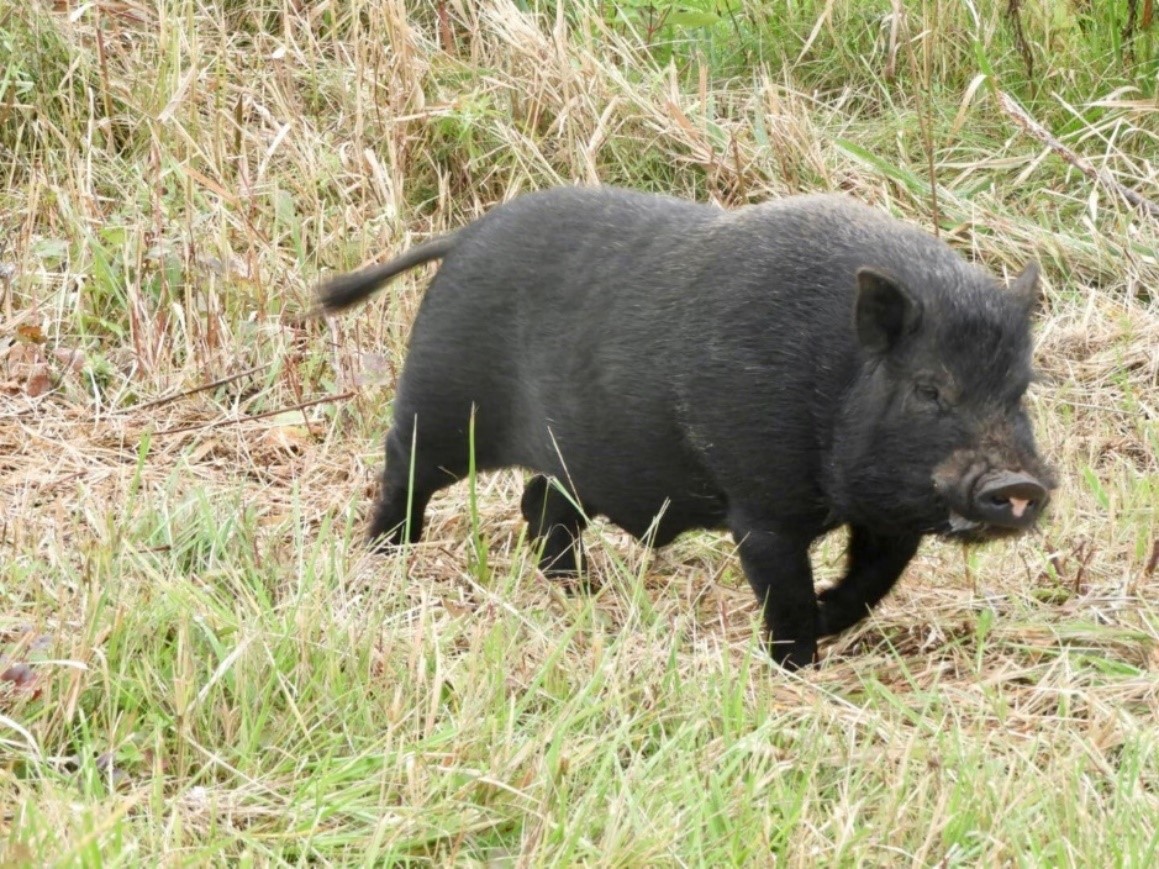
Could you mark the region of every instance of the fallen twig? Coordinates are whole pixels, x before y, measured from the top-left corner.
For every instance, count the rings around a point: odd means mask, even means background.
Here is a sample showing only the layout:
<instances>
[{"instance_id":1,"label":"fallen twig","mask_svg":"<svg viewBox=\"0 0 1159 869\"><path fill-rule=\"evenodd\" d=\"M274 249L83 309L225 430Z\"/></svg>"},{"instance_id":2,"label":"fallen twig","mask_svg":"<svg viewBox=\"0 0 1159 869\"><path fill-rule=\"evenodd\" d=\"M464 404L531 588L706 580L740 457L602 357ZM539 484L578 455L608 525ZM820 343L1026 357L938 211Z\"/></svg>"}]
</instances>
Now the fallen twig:
<instances>
[{"instance_id":1,"label":"fallen twig","mask_svg":"<svg viewBox=\"0 0 1159 869\"><path fill-rule=\"evenodd\" d=\"M285 413L301 410L315 405L349 399L355 395L355 390L339 394L326 396L258 414L246 416L241 418L214 421L155 432L154 436L170 435L204 429L209 429L255 421Z\"/></svg>"},{"instance_id":2,"label":"fallen twig","mask_svg":"<svg viewBox=\"0 0 1159 869\"><path fill-rule=\"evenodd\" d=\"M1151 217L1159 220L1159 206L1116 180L1107 170L1097 167L1067 147L1030 116L1017 102L1006 93L999 91L997 95L1001 108L1016 124L1033 137L1044 143L1050 149L1077 168L1091 179L1117 193L1130 203L1147 211Z\"/></svg>"},{"instance_id":3,"label":"fallen twig","mask_svg":"<svg viewBox=\"0 0 1159 869\"><path fill-rule=\"evenodd\" d=\"M157 407L224 385L233 381L268 368L274 363L270 362L246 370L176 394L162 397L114 411L114 415L140 411Z\"/></svg>"}]
</instances>

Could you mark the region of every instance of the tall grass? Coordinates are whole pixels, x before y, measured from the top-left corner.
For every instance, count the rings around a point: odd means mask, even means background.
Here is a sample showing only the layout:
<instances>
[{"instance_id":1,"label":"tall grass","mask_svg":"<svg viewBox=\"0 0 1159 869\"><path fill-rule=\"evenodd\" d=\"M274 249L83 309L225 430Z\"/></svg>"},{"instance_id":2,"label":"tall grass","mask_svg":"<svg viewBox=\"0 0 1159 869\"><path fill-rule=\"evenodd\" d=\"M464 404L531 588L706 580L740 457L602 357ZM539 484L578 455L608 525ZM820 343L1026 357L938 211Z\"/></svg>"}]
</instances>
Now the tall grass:
<instances>
[{"instance_id":1,"label":"tall grass","mask_svg":"<svg viewBox=\"0 0 1159 869\"><path fill-rule=\"evenodd\" d=\"M1158 841L1156 561L1159 557L1159 234L1153 221L1017 130L994 97L1008 92L1066 146L1150 200L1159 201L1154 25L1124 35L1128 3L1021 2L1022 47L1006 2L581 4L482 2L167 3L20 4L0 8L0 693L0 861L17 865L369 863L656 864L1150 864ZM1046 275L1033 409L1044 451L1059 467L1063 484L1041 535L976 551L928 543L894 595L867 624L826 646L818 671L796 676L772 670L758 644L758 614L726 537L698 533L652 554L599 522L589 533L593 595L569 595L539 578L518 514L520 480L512 473L475 478L435 499L423 544L377 556L359 545L393 393L424 276L404 277L361 312L333 323L307 317L318 278L386 256L522 192L558 183L617 183L735 206L804 190L846 190L923 226L1001 274L1038 258ZM822 582L840 575L844 542L835 537L814 553Z\"/></svg>"}]
</instances>

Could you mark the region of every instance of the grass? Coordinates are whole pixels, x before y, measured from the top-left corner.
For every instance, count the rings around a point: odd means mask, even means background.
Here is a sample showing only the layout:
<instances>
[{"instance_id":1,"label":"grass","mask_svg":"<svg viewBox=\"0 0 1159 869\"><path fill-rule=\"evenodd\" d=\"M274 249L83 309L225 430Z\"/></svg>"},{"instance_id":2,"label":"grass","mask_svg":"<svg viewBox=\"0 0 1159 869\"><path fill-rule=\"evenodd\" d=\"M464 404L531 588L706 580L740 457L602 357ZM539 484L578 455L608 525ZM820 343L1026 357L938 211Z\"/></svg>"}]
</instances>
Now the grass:
<instances>
[{"instance_id":1,"label":"grass","mask_svg":"<svg viewBox=\"0 0 1159 869\"><path fill-rule=\"evenodd\" d=\"M980 864L1150 865L1159 847L1159 597L1159 268L1157 224L1028 139L999 111L995 91L1009 92L1063 143L1152 201L1159 201L1154 30L1122 37L1128 4L1022 3L1030 70L1001 3L880 3L694 4L657 28L638 7L515 4L235 3L169 3L21 4L0 11L0 327L0 862L7 865L274 864ZM653 554L599 522L589 533L597 594L570 597L538 578L519 516L516 473L479 477L436 498L424 542L397 554L372 556L359 545L399 367L425 279L411 274L355 315L327 323L307 317L315 282L465 222L519 192L565 182L622 184L736 205L801 191L842 188L929 228L1000 274L1039 258L1046 278L1032 406L1044 452L1059 466L1062 487L1040 535L972 551L930 541L875 618L826 646L819 670L796 676L772 670L757 642L757 613L728 538L700 533ZM839 575L844 544L838 535L814 553L821 581Z\"/></svg>"}]
</instances>

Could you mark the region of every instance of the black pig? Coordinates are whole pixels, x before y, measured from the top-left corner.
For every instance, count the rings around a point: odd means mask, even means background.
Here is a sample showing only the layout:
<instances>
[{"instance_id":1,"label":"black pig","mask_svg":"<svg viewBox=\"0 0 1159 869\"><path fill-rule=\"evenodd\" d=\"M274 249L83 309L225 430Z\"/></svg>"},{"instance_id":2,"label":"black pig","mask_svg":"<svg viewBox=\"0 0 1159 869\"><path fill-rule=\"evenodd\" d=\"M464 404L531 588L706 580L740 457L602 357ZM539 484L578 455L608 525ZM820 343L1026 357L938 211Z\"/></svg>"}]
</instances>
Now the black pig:
<instances>
[{"instance_id":1,"label":"black pig","mask_svg":"<svg viewBox=\"0 0 1159 869\"><path fill-rule=\"evenodd\" d=\"M691 528L724 528L734 535L748 581L761 603L775 661L794 668L814 662L818 639L854 625L889 591L928 533L983 540L1033 526L1049 499L1050 476L1037 454L1022 399L1031 377L1029 318L1037 293L1037 268L1030 264L1006 289L934 238L841 195L795 197L733 211L621 190L564 188L522 196L451 235L418 247L392 262L337 279L319 291L324 310L337 311L365 298L396 274L429 260L444 260L418 312L387 438L383 486L370 534L391 544L418 540L431 494L468 474L471 415L477 469L519 466L534 471L522 497L522 512L543 548L540 566L547 575L573 574L582 560L581 533L590 516L603 515L630 533L661 547ZM843 523L852 528L848 570L836 587L815 594L808 551L816 537Z\"/></svg>"}]
</instances>

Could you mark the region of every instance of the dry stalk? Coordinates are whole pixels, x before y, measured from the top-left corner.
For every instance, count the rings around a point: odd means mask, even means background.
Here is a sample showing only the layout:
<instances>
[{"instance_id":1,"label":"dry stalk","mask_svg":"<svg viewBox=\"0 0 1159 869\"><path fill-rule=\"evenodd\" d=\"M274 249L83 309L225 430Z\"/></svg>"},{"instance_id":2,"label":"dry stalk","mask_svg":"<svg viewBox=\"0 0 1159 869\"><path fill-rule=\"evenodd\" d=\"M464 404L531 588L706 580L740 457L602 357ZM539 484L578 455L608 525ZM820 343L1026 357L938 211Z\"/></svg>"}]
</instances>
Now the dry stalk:
<instances>
[{"instance_id":1,"label":"dry stalk","mask_svg":"<svg viewBox=\"0 0 1159 869\"><path fill-rule=\"evenodd\" d=\"M343 401L352 397L356 394L355 390L335 395L328 395L253 415L248 415L242 418L212 421L154 432L156 436L170 435L200 430L212 429L230 425L235 425L263 419L325 403Z\"/></svg>"},{"instance_id":2,"label":"dry stalk","mask_svg":"<svg viewBox=\"0 0 1159 869\"><path fill-rule=\"evenodd\" d=\"M249 368L243 371L218 379L206 384L179 392L175 394L164 396L138 404L116 410L116 414L133 413L162 406L218 387L269 368L273 363L271 362Z\"/></svg>"},{"instance_id":3,"label":"dry stalk","mask_svg":"<svg viewBox=\"0 0 1159 869\"><path fill-rule=\"evenodd\" d=\"M1133 205L1146 211L1153 218L1159 221L1159 206L1116 180L1108 171L1096 166L1070 149L1052 135L1012 98L1006 93L999 91L998 97L1001 108L1024 131L1040 141L1057 154L1093 180L1119 195Z\"/></svg>"}]
</instances>

